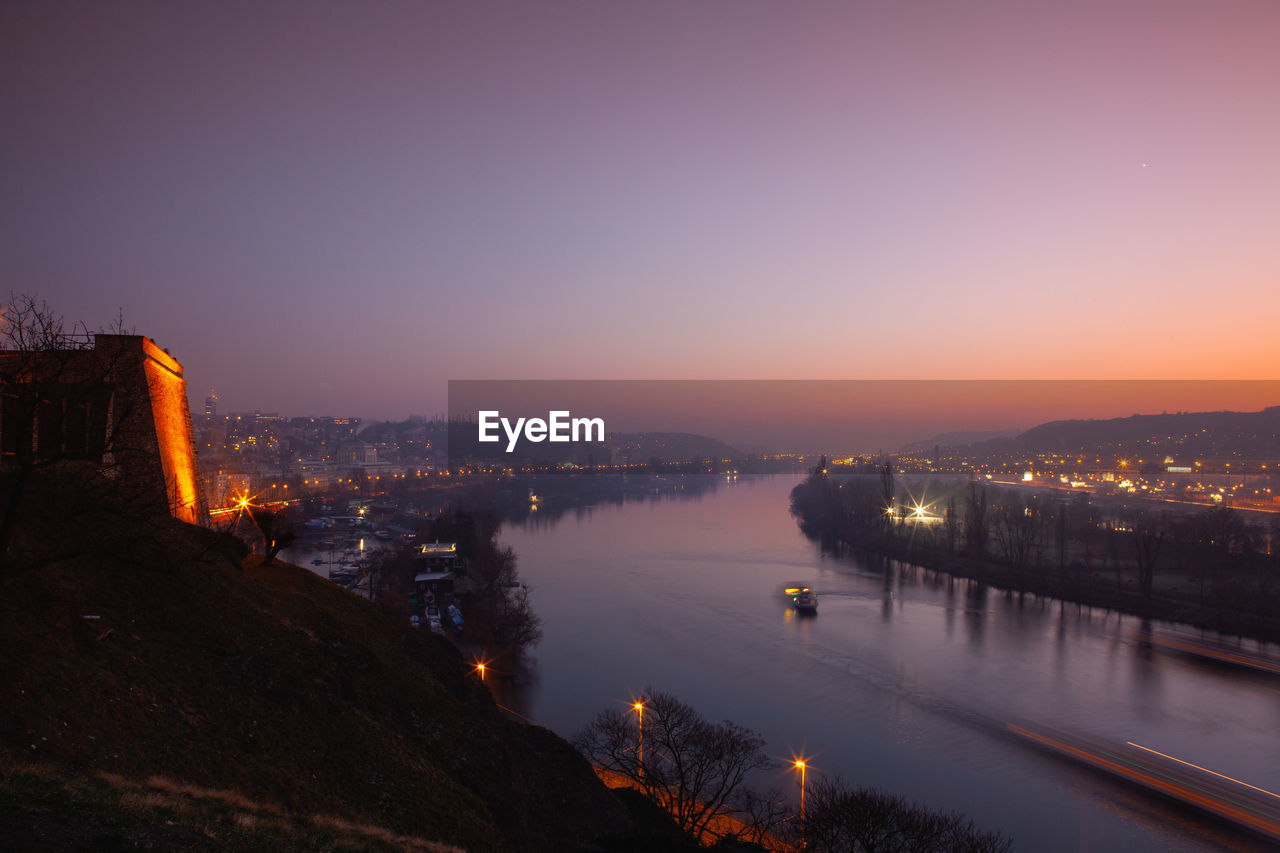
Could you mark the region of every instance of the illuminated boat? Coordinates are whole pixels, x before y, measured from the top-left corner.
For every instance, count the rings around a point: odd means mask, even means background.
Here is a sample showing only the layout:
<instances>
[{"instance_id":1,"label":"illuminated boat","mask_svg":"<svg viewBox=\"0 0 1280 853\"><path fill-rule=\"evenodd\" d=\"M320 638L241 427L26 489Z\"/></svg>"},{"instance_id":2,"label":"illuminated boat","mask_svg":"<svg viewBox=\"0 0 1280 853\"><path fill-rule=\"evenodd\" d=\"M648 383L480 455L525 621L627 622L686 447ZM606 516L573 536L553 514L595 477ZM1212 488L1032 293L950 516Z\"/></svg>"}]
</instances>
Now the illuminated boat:
<instances>
[{"instance_id":1,"label":"illuminated boat","mask_svg":"<svg viewBox=\"0 0 1280 853\"><path fill-rule=\"evenodd\" d=\"M802 613L816 614L818 603L816 595L806 586L788 586L785 590L786 595L790 597L792 606L797 612Z\"/></svg>"}]
</instances>

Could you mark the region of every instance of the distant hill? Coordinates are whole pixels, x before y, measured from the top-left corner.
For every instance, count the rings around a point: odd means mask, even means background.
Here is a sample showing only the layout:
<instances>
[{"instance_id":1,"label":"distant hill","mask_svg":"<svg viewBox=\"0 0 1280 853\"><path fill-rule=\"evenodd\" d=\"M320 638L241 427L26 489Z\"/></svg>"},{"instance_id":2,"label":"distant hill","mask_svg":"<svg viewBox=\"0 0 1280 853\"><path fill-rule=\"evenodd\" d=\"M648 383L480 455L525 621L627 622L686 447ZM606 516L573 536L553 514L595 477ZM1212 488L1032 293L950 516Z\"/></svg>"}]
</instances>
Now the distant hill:
<instances>
[{"instance_id":1,"label":"distant hill","mask_svg":"<svg viewBox=\"0 0 1280 853\"><path fill-rule=\"evenodd\" d=\"M508 719L453 646L300 567L242 565L233 540L168 518L144 523L95 511L64 530L57 555L26 571L0 566L0 779L22 779L20 767L34 764L78 780L110 779L143 792L124 797L135 804L156 778L167 792L187 788L217 792L214 800L285 821L322 819L325 826L359 824L473 850L559 851L627 826L626 810L570 745L545 729ZM11 803L29 784L0 784L0 837L40 834L28 818L40 802ZM101 809L85 818L96 825L104 819Z\"/></svg>"},{"instance_id":2,"label":"distant hill","mask_svg":"<svg viewBox=\"0 0 1280 853\"><path fill-rule=\"evenodd\" d=\"M967 445L974 452L1068 452L1128 448L1145 448L1181 459L1192 457L1207 458L1280 458L1280 405L1257 412L1210 412L1134 415L1125 418L1051 421L1032 428L1012 438L999 438Z\"/></svg>"}]
</instances>

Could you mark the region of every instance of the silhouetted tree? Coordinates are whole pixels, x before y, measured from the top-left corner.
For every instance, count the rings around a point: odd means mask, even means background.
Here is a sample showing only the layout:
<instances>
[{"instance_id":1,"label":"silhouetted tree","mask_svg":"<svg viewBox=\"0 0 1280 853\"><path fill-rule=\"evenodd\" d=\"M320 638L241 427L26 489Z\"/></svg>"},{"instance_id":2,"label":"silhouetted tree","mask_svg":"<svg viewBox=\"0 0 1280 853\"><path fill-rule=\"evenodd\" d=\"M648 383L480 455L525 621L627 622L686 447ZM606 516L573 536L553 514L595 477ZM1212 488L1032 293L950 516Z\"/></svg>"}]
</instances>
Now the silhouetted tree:
<instances>
[{"instance_id":1,"label":"silhouetted tree","mask_svg":"<svg viewBox=\"0 0 1280 853\"><path fill-rule=\"evenodd\" d=\"M1132 540L1134 544L1139 588L1143 596L1149 598L1152 594L1155 569L1165 534L1164 530L1150 523L1140 523L1133 533Z\"/></svg>"},{"instance_id":2,"label":"silhouetted tree","mask_svg":"<svg viewBox=\"0 0 1280 853\"><path fill-rule=\"evenodd\" d=\"M251 508L247 511L263 539L264 553L262 565L270 565L281 550L286 548L297 540L297 535L291 528L290 519L285 511L274 511L262 508Z\"/></svg>"},{"instance_id":3,"label":"silhouetted tree","mask_svg":"<svg viewBox=\"0 0 1280 853\"><path fill-rule=\"evenodd\" d=\"M528 606L528 597L519 583L516 567L516 555L510 547L499 547L483 548L470 562L467 573L475 584L477 609L472 610L473 629L489 643L502 646L523 644L514 642L519 639L530 641L537 638L537 619Z\"/></svg>"},{"instance_id":4,"label":"silhouetted tree","mask_svg":"<svg viewBox=\"0 0 1280 853\"><path fill-rule=\"evenodd\" d=\"M808 786L805 818L797 827L804 849L826 853L1005 853L1012 848L1012 841L999 833L979 830L971 821L956 813L937 813L897 796L874 790L850 788L841 778L819 778Z\"/></svg>"},{"instance_id":5,"label":"silhouetted tree","mask_svg":"<svg viewBox=\"0 0 1280 853\"><path fill-rule=\"evenodd\" d=\"M995 536L1005 562L1017 571L1022 572L1031 564L1038 550L1042 521L1042 512L1035 502L1024 502L1012 493L1000 506L996 514Z\"/></svg>"},{"instance_id":6,"label":"silhouetted tree","mask_svg":"<svg viewBox=\"0 0 1280 853\"><path fill-rule=\"evenodd\" d=\"M954 495L949 495L945 506L944 515L944 528L946 539L946 545L948 553L955 554L958 535L959 523Z\"/></svg>"},{"instance_id":7,"label":"silhouetted tree","mask_svg":"<svg viewBox=\"0 0 1280 853\"><path fill-rule=\"evenodd\" d=\"M640 754L640 717L632 710L608 709L575 735L574 744L596 765L622 776L670 813L681 828L699 838L717 815L743 813L745 780L751 772L775 765L763 752L764 741L758 734L732 722L710 723L693 709L670 694L649 691L643 699L643 758Z\"/></svg>"},{"instance_id":8,"label":"silhouetted tree","mask_svg":"<svg viewBox=\"0 0 1280 853\"><path fill-rule=\"evenodd\" d=\"M987 516L988 502L986 486L972 481L968 487L968 495L966 503L965 526L966 547L971 556L980 558L986 555L989 529Z\"/></svg>"},{"instance_id":9,"label":"silhouetted tree","mask_svg":"<svg viewBox=\"0 0 1280 853\"><path fill-rule=\"evenodd\" d=\"M763 847L772 843L774 835L795 818L795 813L783 794L775 789L762 793L749 789L743 789L740 795L736 797L735 816L745 827L736 834L736 838L725 840L740 840Z\"/></svg>"}]
</instances>

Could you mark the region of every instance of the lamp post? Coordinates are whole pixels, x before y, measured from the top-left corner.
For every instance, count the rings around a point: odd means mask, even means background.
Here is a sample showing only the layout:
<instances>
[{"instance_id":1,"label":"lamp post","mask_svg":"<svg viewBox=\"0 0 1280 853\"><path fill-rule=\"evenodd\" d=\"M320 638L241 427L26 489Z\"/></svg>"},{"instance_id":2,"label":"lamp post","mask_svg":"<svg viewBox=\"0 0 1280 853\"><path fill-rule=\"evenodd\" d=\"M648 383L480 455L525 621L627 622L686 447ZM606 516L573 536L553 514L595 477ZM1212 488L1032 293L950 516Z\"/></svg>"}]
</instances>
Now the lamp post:
<instances>
[{"instance_id":1,"label":"lamp post","mask_svg":"<svg viewBox=\"0 0 1280 853\"><path fill-rule=\"evenodd\" d=\"M805 793L806 763L804 759L796 759L793 764L800 774L800 816L802 825L805 817Z\"/></svg>"},{"instance_id":2,"label":"lamp post","mask_svg":"<svg viewBox=\"0 0 1280 853\"><path fill-rule=\"evenodd\" d=\"M638 748L637 752L638 760L638 775L640 780L643 780L643 714L644 706L643 702L638 701L633 703L633 707L637 714L638 720Z\"/></svg>"}]
</instances>

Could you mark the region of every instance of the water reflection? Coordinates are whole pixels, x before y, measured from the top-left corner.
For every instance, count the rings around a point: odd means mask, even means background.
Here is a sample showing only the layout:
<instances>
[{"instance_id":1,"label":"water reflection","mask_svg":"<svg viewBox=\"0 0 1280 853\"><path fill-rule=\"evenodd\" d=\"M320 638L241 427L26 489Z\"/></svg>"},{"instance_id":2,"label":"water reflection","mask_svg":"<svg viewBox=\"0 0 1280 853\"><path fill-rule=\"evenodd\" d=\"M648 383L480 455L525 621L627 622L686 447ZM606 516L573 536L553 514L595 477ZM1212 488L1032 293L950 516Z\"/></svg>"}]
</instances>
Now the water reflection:
<instances>
[{"instance_id":1,"label":"water reflection","mask_svg":"<svg viewBox=\"0 0 1280 853\"><path fill-rule=\"evenodd\" d=\"M648 685L673 692L713 719L732 719L763 733L775 753L801 742L820 753L822 767L862 783L883 786L939 808L962 810L981 824L1011 833L1022 850L1187 850L1264 849L1258 842L1189 815L1186 809L1034 748L1006 727L1019 720L1079 731L1109 742L1136 741L1269 789L1280 789L1280 747L1272 733L1280 715L1280 677L1225 668L1211 654L1177 638L1168 627L1084 606L1008 592L895 561L831 557L803 537L787 512L788 477L667 485L662 495L611 498L590 508L567 504L557 513L510 524L502 537L515 548L545 631L537 651L538 682L527 689L522 712L563 734L570 734L600 710ZM811 586L821 599L821 619L801 619L777 594L788 580Z\"/></svg>"}]
</instances>

